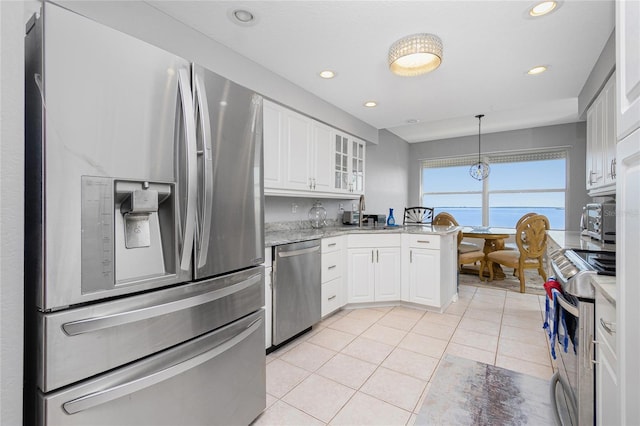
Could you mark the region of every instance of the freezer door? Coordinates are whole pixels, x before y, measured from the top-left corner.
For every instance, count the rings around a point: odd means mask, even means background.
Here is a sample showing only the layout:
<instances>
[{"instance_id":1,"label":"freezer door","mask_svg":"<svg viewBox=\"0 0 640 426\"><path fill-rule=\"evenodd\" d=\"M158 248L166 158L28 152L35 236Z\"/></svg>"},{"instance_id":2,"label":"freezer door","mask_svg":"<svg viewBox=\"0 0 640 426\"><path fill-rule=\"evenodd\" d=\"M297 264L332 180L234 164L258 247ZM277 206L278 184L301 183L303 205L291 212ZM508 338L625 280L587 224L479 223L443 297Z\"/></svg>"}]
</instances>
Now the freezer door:
<instances>
[{"instance_id":1,"label":"freezer door","mask_svg":"<svg viewBox=\"0 0 640 426\"><path fill-rule=\"evenodd\" d=\"M191 280L191 267L197 186L196 177L195 127L189 62L163 50L45 1L42 15L26 37L25 98L27 104L25 166L26 203L25 236L28 287L37 288L36 303L41 310L53 310L94 300L112 297ZM189 145L193 181L189 190L177 182L177 155L182 145ZM189 204L194 212L187 212Z\"/></svg>"},{"instance_id":2,"label":"freezer door","mask_svg":"<svg viewBox=\"0 0 640 426\"><path fill-rule=\"evenodd\" d=\"M194 64L193 86L196 109L196 129L198 144L198 178L199 182L195 261L197 278L212 276L262 263L264 254L264 231L262 153L262 98L253 92L199 66Z\"/></svg>"},{"instance_id":3,"label":"freezer door","mask_svg":"<svg viewBox=\"0 0 640 426\"><path fill-rule=\"evenodd\" d=\"M153 356L57 392L39 396L39 424L46 426L125 425L143 426L184 425L248 425L265 409L266 401L264 334L264 310L259 311L220 329Z\"/></svg>"},{"instance_id":4,"label":"freezer door","mask_svg":"<svg viewBox=\"0 0 640 426\"><path fill-rule=\"evenodd\" d=\"M40 314L37 349L38 365L37 385L43 392L48 392L168 348L213 330L261 308L264 304L264 268L261 266L218 278L55 313Z\"/></svg>"}]
</instances>

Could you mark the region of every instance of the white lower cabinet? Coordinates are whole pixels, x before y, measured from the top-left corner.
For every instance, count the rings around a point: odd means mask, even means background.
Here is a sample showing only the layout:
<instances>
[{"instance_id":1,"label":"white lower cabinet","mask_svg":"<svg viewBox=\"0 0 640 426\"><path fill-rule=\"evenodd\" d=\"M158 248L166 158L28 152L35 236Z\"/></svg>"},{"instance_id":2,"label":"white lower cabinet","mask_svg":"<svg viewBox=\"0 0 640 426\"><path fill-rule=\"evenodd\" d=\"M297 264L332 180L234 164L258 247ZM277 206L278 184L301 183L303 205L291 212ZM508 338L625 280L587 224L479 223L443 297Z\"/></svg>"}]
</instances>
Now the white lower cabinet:
<instances>
[{"instance_id":1,"label":"white lower cabinet","mask_svg":"<svg viewBox=\"0 0 640 426\"><path fill-rule=\"evenodd\" d=\"M400 235L360 234L348 236L347 250L348 288L347 303L360 303L386 301L399 301L401 294L401 258Z\"/></svg>"},{"instance_id":2,"label":"white lower cabinet","mask_svg":"<svg viewBox=\"0 0 640 426\"><path fill-rule=\"evenodd\" d=\"M596 403L596 425L620 425L620 414L617 408L618 378L618 369L616 351L616 307L604 297L600 292L596 292L595 316L596 320Z\"/></svg>"},{"instance_id":3,"label":"white lower cabinet","mask_svg":"<svg viewBox=\"0 0 640 426\"><path fill-rule=\"evenodd\" d=\"M403 270L408 272L403 275L402 294L402 300L443 310L451 302L457 300L456 234L444 235L404 234L402 239L403 259Z\"/></svg>"},{"instance_id":4,"label":"white lower cabinet","mask_svg":"<svg viewBox=\"0 0 640 426\"><path fill-rule=\"evenodd\" d=\"M342 236L325 238L321 242L321 249L322 253L321 258L321 316L324 317L345 305L346 301L345 293L344 272L345 255L344 242L346 237Z\"/></svg>"}]
</instances>

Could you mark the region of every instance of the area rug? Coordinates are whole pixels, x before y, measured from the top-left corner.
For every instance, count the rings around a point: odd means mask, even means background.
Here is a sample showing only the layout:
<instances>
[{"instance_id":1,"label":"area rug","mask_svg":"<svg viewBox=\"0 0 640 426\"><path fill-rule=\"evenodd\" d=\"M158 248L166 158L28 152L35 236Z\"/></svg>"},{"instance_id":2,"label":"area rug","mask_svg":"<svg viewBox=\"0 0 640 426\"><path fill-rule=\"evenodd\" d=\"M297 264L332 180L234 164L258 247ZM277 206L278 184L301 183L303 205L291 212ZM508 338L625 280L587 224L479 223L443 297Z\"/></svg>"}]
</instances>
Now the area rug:
<instances>
[{"instance_id":1,"label":"area rug","mask_svg":"<svg viewBox=\"0 0 640 426\"><path fill-rule=\"evenodd\" d=\"M490 282L485 277L485 281L481 281L477 275L459 273L459 284L469 285L482 288L493 288L516 292L520 292L520 283L518 278L513 276L513 269L507 268L503 268L506 275L504 280L493 279L495 280ZM543 286L544 282L537 272L537 270L525 270L525 293L529 294L544 295L545 293Z\"/></svg>"},{"instance_id":2,"label":"area rug","mask_svg":"<svg viewBox=\"0 0 640 426\"><path fill-rule=\"evenodd\" d=\"M450 355L446 355L441 362L414 425L554 425L549 394L549 381L513 371Z\"/></svg>"}]
</instances>

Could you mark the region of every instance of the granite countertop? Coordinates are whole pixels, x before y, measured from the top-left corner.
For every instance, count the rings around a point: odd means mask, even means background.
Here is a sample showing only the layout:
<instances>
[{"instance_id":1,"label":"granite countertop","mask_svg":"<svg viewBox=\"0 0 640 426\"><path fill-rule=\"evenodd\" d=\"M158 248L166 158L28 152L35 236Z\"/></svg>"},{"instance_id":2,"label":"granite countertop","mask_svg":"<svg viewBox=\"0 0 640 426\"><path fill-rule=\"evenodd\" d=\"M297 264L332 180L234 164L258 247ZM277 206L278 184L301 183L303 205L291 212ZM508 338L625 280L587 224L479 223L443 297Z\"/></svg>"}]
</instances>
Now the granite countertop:
<instances>
[{"instance_id":1,"label":"granite countertop","mask_svg":"<svg viewBox=\"0 0 640 426\"><path fill-rule=\"evenodd\" d=\"M549 237L559 245L562 249L580 249L587 250L616 251L615 244L603 243L575 231L548 231ZM615 305L616 301L616 277L601 275L592 275L590 278L591 282L595 289L603 294L605 298Z\"/></svg>"},{"instance_id":2,"label":"granite countertop","mask_svg":"<svg viewBox=\"0 0 640 426\"><path fill-rule=\"evenodd\" d=\"M560 246L560 248L569 249L599 250L604 251L616 251L615 244L603 243L588 236L583 235L579 232L575 231L554 231L548 231L548 236Z\"/></svg>"},{"instance_id":3,"label":"granite countertop","mask_svg":"<svg viewBox=\"0 0 640 426\"><path fill-rule=\"evenodd\" d=\"M605 298L615 306L616 304L616 277L610 276L598 275L594 275L590 277L592 285L594 286L597 291L604 295Z\"/></svg>"},{"instance_id":4,"label":"granite countertop","mask_svg":"<svg viewBox=\"0 0 640 426\"><path fill-rule=\"evenodd\" d=\"M274 227L275 226L267 227L265 233L265 246L267 247L295 242L312 240L350 234L400 234L404 233L415 234L425 234L446 235L458 231L460 227L429 225L419 226L371 227L363 226L363 227L344 225L334 225L325 227L318 229L308 228L298 229L290 226L288 230L286 226Z\"/></svg>"}]
</instances>

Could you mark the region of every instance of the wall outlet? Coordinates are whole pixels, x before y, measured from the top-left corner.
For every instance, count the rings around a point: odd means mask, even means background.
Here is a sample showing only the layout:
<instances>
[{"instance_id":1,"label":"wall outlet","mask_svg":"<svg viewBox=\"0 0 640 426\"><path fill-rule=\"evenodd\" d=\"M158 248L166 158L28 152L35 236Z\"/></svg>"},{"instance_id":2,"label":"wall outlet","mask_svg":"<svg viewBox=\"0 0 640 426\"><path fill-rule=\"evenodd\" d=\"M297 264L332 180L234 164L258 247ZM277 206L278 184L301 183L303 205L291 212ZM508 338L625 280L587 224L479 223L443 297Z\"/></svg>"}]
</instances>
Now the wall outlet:
<instances>
[{"instance_id":1,"label":"wall outlet","mask_svg":"<svg viewBox=\"0 0 640 426\"><path fill-rule=\"evenodd\" d=\"M296 213L297 211L298 205L296 203L292 203L291 206L291 213Z\"/></svg>"}]
</instances>

